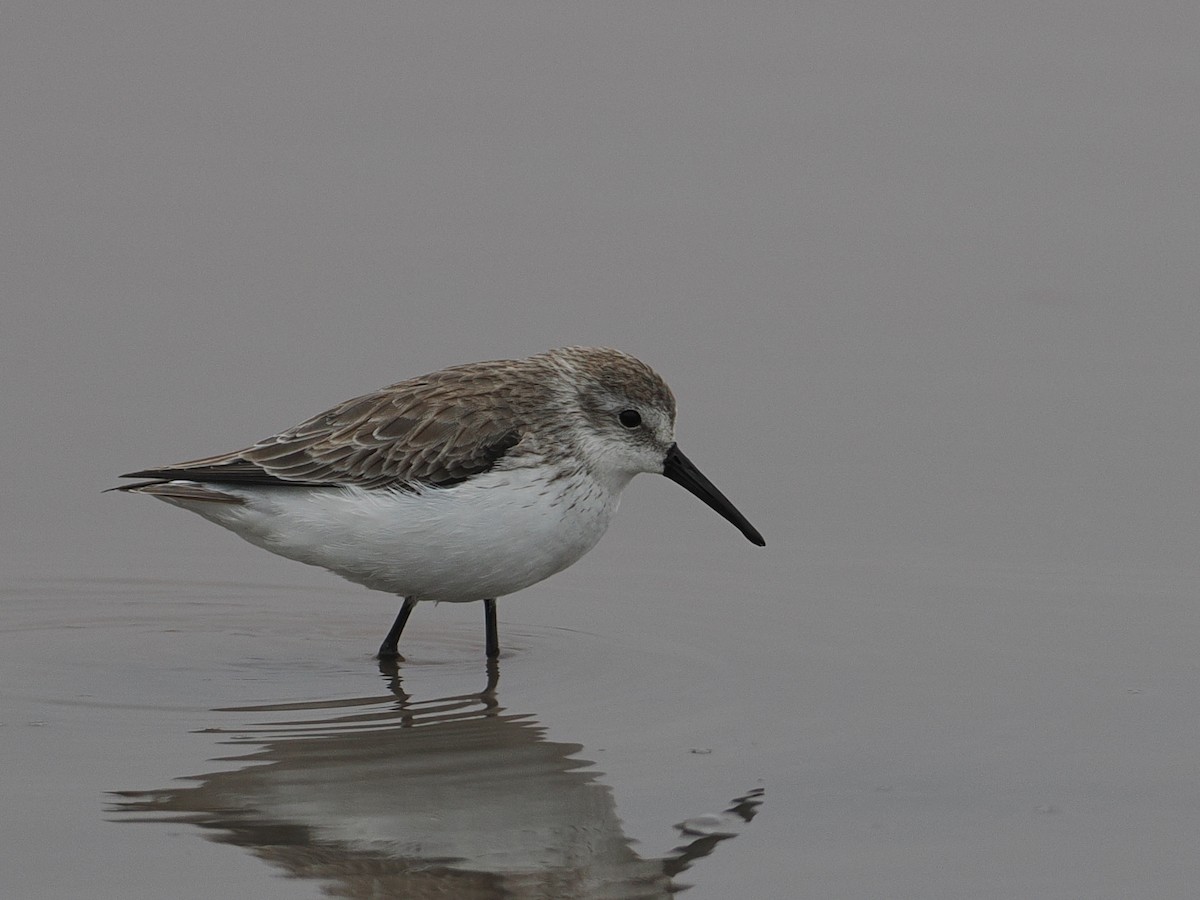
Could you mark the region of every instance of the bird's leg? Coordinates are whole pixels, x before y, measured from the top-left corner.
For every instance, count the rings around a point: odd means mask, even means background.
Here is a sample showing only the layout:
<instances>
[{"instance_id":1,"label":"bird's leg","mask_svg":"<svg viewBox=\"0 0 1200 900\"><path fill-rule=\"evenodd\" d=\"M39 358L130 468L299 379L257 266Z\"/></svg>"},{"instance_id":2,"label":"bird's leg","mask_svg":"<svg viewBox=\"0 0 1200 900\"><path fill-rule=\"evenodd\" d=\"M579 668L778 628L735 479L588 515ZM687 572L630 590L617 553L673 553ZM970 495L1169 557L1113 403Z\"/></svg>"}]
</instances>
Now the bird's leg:
<instances>
[{"instance_id":1,"label":"bird's leg","mask_svg":"<svg viewBox=\"0 0 1200 900\"><path fill-rule=\"evenodd\" d=\"M397 645L407 621L417 602L414 598L407 596L392 626L380 647L378 653L379 659L394 658L399 656Z\"/></svg>"},{"instance_id":2,"label":"bird's leg","mask_svg":"<svg viewBox=\"0 0 1200 900\"><path fill-rule=\"evenodd\" d=\"M499 655L499 647L495 599L487 599L483 600L485 611L486 653L487 659L496 659Z\"/></svg>"}]
</instances>

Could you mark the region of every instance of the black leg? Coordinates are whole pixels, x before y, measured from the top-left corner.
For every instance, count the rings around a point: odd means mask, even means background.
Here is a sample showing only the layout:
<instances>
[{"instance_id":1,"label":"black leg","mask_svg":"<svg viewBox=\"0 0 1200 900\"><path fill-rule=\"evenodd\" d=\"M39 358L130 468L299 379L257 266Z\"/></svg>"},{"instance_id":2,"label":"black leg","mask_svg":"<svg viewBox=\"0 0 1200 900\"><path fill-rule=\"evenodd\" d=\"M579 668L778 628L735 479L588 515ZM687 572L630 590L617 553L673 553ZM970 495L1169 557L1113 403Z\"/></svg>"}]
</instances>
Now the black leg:
<instances>
[{"instance_id":1,"label":"black leg","mask_svg":"<svg viewBox=\"0 0 1200 900\"><path fill-rule=\"evenodd\" d=\"M399 656L397 645L407 621L417 602L414 598L405 598L403 605L385 639L379 648L378 657L382 659L387 658L394 658Z\"/></svg>"},{"instance_id":2,"label":"black leg","mask_svg":"<svg viewBox=\"0 0 1200 900\"><path fill-rule=\"evenodd\" d=\"M495 599L486 599L483 601L485 610L486 648L486 655L490 660L499 657L499 647Z\"/></svg>"}]
</instances>

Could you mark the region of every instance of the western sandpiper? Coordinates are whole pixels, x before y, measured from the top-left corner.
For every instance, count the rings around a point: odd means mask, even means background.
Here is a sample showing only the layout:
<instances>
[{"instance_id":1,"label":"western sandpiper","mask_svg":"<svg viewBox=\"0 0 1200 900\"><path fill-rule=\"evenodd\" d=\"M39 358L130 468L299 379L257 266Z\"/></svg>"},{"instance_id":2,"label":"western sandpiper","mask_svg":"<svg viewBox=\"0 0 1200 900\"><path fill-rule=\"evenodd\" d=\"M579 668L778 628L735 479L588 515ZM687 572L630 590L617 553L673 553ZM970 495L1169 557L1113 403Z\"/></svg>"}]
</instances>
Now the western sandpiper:
<instances>
[{"instance_id":1,"label":"western sandpiper","mask_svg":"<svg viewBox=\"0 0 1200 900\"><path fill-rule=\"evenodd\" d=\"M659 473L682 485L736 526L754 545L765 546L763 537L681 452L674 440L675 398L662 378L642 362L617 350L569 347L518 360L496 360L452 367L353 399L243 450L122 475L149 480L118 489L152 496L197 513L272 553L325 568L363 586L403 596L403 605L378 652L381 658L398 656L397 643L413 607L420 601L484 601L487 656L499 655L495 599L534 584L571 565L595 545L608 526L623 490L637 473Z\"/></svg>"}]
</instances>

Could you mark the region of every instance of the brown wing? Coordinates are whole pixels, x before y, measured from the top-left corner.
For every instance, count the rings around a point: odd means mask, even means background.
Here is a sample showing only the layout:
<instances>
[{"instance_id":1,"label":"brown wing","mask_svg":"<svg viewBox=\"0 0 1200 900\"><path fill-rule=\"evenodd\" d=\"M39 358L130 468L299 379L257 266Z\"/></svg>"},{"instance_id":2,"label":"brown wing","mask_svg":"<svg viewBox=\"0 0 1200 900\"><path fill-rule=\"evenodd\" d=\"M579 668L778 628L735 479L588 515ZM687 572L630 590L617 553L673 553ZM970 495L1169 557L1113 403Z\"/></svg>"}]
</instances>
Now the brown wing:
<instances>
[{"instance_id":1,"label":"brown wing","mask_svg":"<svg viewBox=\"0 0 1200 900\"><path fill-rule=\"evenodd\" d=\"M525 427L524 414L542 400L540 387L527 382L498 388L493 369L505 363L501 361L457 367L401 383L346 402L244 450L160 468L130 473L124 477L254 484L353 485L367 488L424 484L443 486L457 483L487 470L520 442Z\"/></svg>"}]
</instances>

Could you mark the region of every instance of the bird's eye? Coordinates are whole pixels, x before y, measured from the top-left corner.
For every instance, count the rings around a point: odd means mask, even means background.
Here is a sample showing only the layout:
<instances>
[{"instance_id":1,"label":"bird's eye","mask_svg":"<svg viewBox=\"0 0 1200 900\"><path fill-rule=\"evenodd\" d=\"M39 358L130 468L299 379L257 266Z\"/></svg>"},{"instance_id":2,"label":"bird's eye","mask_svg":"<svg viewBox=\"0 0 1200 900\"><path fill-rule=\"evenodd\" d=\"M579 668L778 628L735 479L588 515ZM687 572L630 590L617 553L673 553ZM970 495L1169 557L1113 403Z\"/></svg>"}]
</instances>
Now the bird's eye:
<instances>
[{"instance_id":1,"label":"bird's eye","mask_svg":"<svg viewBox=\"0 0 1200 900\"><path fill-rule=\"evenodd\" d=\"M639 412L635 409L625 409L619 413L618 418L621 424L625 427L629 429L637 428L642 422L642 418Z\"/></svg>"}]
</instances>

